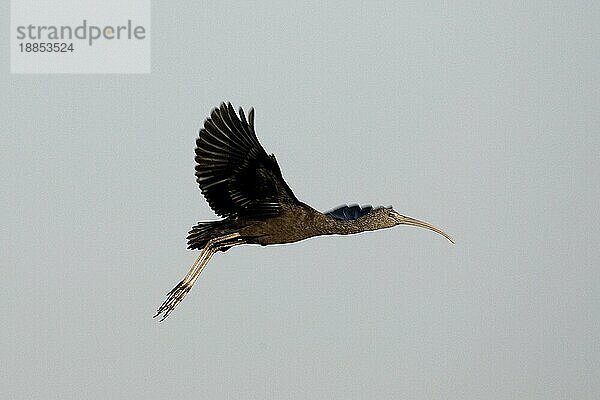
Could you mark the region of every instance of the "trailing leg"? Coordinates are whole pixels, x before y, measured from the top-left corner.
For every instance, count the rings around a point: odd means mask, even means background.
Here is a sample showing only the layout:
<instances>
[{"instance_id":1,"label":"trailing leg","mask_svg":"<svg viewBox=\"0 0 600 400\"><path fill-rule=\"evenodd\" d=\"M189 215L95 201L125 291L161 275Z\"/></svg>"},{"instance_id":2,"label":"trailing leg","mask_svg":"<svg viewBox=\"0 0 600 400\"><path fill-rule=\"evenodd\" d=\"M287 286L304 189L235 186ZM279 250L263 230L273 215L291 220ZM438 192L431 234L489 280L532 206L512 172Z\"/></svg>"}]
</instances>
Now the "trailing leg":
<instances>
[{"instance_id":1,"label":"trailing leg","mask_svg":"<svg viewBox=\"0 0 600 400\"><path fill-rule=\"evenodd\" d=\"M190 269L183 280L167 294L167 298L158 309L155 317L164 314L159 321L163 321L169 314L183 299L192 287L200 275L202 271L215 253L220 250L245 243L238 232L231 234L211 239L204 247L199 256Z\"/></svg>"}]
</instances>

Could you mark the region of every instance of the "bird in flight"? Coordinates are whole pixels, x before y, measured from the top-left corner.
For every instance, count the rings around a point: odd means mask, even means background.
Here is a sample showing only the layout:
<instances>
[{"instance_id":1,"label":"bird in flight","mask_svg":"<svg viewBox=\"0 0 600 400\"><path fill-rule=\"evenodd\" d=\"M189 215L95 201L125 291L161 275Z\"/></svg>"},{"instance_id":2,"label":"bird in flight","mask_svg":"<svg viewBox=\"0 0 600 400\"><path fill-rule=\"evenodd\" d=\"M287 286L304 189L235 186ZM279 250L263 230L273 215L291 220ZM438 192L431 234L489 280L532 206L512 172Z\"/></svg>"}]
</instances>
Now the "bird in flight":
<instances>
[{"instance_id":1,"label":"bird in flight","mask_svg":"<svg viewBox=\"0 0 600 400\"><path fill-rule=\"evenodd\" d=\"M186 296L213 255L219 251L225 251L234 246L245 244L269 245L291 243L319 235L345 235L394 227L398 225L410 225L425 228L441 234L453 243L451 236L431 224L400 214L391 207L351 206L344 205L324 214L298 200L283 178L275 156L267 154L257 139L254 123L254 110L250 108L247 119L242 108L236 113L231 103L223 103L212 111L210 117L205 120L196 142L196 180L210 207L222 220L198 222L190 231L188 237L188 249L201 250L200 254L184 278L170 291L154 317L161 316L162 322Z\"/></svg>"}]
</instances>

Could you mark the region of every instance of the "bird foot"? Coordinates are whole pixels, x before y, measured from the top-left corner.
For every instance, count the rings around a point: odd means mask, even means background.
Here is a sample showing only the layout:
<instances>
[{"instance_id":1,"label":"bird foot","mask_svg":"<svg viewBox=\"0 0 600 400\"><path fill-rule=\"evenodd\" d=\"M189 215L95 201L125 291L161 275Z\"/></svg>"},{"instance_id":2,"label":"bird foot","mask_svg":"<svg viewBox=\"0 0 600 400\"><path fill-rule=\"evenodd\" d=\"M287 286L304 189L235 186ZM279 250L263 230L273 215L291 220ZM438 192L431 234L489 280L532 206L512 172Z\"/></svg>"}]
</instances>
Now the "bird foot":
<instances>
[{"instance_id":1,"label":"bird foot","mask_svg":"<svg viewBox=\"0 0 600 400\"><path fill-rule=\"evenodd\" d=\"M192 285L184 280L176 286L167 294L167 298L158 309L156 315L152 318L155 318L163 313L162 319L161 317L160 322L161 322L167 318L170 313L183 299L191 289Z\"/></svg>"}]
</instances>

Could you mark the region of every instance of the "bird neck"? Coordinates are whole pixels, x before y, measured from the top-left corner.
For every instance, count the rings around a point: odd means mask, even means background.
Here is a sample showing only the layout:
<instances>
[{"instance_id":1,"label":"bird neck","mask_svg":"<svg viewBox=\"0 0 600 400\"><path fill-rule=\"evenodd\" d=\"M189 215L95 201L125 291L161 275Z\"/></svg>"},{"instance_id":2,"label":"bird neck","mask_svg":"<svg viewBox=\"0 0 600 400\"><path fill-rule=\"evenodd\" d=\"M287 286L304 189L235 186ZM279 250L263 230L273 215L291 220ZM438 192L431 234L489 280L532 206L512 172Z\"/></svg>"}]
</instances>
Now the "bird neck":
<instances>
[{"instance_id":1,"label":"bird neck","mask_svg":"<svg viewBox=\"0 0 600 400\"><path fill-rule=\"evenodd\" d=\"M360 232L376 230L389 227L372 218L367 215L354 220L340 220L324 214L321 214L321 218L320 225L322 229L322 234L333 234L346 235L360 233Z\"/></svg>"}]
</instances>

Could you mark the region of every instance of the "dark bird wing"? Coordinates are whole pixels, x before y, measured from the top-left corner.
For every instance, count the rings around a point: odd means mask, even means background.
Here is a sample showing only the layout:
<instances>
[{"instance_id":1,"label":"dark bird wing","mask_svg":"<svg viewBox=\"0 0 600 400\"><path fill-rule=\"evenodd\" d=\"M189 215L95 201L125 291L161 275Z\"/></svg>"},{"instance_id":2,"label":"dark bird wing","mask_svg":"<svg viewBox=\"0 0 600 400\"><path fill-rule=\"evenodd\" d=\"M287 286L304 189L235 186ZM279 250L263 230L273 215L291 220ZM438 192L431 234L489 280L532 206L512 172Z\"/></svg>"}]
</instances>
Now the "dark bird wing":
<instances>
[{"instance_id":1,"label":"dark bird wing","mask_svg":"<svg viewBox=\"0 0 600 400\"><path fill-rule=\"evenodd\" d=\"M347 206L349 205L344 205L326 213L328 215L339 220L355 220L367 214L372 210L372 206L363 206L362 209L359 205L355 205Z\"/></svg>"},{"instance_id":2,"label":"dark bird wing","mask_svg":"<svg viewBox=\"0 0 600 400\"><path fill-rule=\"evenodd\" d=\"M196 142L196 179L202 192L210 206L221 217L234 217L242 215L261 216L276 215L281 209L282 202L297 201L291 190L284 180L274 155L268 155L258 141L254 128L254 110L250 109L248 120L240 107L238 117L231 103L223 104L213 110L210 117L206 119Z\"/></svg>"}]
</instances>

